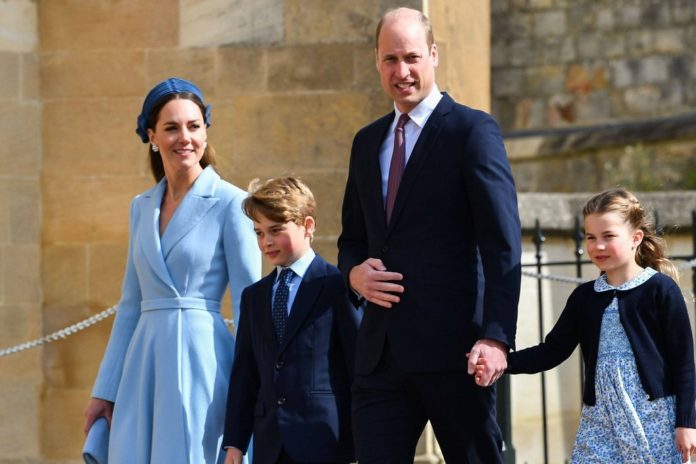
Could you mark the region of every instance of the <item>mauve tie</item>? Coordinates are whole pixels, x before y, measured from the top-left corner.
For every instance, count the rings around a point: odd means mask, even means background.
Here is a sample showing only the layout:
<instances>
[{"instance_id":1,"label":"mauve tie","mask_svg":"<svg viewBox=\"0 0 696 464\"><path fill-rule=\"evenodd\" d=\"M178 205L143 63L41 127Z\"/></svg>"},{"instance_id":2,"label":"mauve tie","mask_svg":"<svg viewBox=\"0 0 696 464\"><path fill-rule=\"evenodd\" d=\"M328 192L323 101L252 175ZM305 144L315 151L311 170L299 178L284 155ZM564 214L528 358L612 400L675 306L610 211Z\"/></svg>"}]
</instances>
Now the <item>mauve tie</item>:
<instances>
[{"instance_id":1,"label":"mauve tie","mask_svg":"<svg viewBox=\"0 0 696 464\"><path fill-rule=\"evenodd\" d=\"M399 186L405 167L405 144L404 127L410 118L406 112L400 116L395 130L394 145L390 166L388 179L386 203L385 207L387 224L389 224L393 210Z\"/></svg>"}]
</instances>

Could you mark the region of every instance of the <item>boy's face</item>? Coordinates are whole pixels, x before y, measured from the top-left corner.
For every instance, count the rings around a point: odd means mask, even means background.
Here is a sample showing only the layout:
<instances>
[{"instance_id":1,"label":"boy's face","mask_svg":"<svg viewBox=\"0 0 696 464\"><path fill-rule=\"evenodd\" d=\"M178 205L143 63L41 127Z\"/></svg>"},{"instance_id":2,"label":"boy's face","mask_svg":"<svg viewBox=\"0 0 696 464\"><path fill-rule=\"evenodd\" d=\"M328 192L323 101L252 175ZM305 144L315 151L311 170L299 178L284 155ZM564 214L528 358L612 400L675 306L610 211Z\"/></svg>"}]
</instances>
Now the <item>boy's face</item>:
<instances>
[{"instance_id":1,"label":"boy's face","mask_svg":"<svg viewBox=\"0 0 696 464\"><path fill-rule=\"evenodd\" d=\"M257 218L254 222L254 228L257 238L257 242L261 251L271 264L275 266L282 266L286 267L292 264L304 255L310 248L310 237L314 230L314 220L310 215L305 219L303 224L299 225L293 222L279 222L273 221L259 213Z\"/></svg>"}]
</instances>

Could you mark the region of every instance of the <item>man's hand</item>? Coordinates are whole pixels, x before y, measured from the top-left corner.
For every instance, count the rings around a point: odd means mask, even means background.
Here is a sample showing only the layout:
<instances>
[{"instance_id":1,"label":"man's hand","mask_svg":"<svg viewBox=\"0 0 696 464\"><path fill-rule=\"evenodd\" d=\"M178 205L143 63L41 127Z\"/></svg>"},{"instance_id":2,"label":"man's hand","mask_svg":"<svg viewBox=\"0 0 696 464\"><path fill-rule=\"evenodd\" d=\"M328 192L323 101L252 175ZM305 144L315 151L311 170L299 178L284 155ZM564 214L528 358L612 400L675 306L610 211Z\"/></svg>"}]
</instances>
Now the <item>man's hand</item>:
<instances>
[{"instance_id":1,"label":"man's hand","mask_svg":"<svg viewBox=\"0 0 696 464\"><path fill-rule=\"evenodd\" d=\"M504 372L507 367L507 347L501 342L490 339L481 339L475 343L471 350L467 355L468 359L468 373L475 376L475 380L478 386L487 387L493 385ZM479 358L484 358L480 363Z\"/></svg>"},{"instance_id":2,"label":"man's hand","mask_svg":"<svg viewBox=\"0 0 696 464\"><path fill-rule=\"evenodd\" d=\"M349 274L349 278L350 286L369 302L376 304L385 308L391 308L393 303L397 303L401 300L397 294L404 292L404 286L390 282L403 280L402 274L394 272L388 272L380 259L372 258L368 258L366 261L352 268Z\"/></svg>"},{"instance_id":3,"label":"man's hand","mask_svg":"<svg viewBox=\"0 0 696 464\"><path fill-rule=\"evenodd\" d=\"M243 455L240 449L232 447L229 448L227 448L226 458L225 460L225 464L242 464L243 460Z\"/></svg>"}]
</instances>

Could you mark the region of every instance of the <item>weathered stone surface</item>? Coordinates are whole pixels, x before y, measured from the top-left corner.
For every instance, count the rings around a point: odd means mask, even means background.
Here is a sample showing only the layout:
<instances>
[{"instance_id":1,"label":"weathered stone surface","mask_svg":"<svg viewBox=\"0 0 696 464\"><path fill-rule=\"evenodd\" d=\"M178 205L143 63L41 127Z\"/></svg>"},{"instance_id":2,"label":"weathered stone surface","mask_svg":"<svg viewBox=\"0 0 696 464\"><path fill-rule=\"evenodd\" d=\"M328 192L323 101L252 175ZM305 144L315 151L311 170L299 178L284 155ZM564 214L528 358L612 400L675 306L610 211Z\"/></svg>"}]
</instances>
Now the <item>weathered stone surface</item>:
<instances>
[{"instance_id":1,"label":"weathered stone surface","mask_svg":"<svg viewBox=\"0 0 696 464\"><path fill-rule=\"evenodd\" d=\"M284 0L183 0L179 2L180 38L179 46L184 47L200 47L231 44L270 43L278 43L283 40L284 28L283 8Z\"/></svg>"},{"instance_id":2,"label":"weathered stone surface","mask_svg":"<svg viewBox=\"0 0 696 464\"><path fill-rule=\"evenodd\" d=\"M1 176L24 177L36 176L40 167L41 145L41 107L36 101L10 101L4 103L4 108L11 117L5 117L0 120L0 163L3 167Z\"/></svg>"},{"instance_id":3,"label":"weathered stone surface","mask_svg":"<svg viewBox=\"0 0 696 464\"><path fill-rule=\"evenodd\" d=\"M40 256L38 244L13 244L10 246L4 246L2 254L3 260L0 276L3 280L4 296L4 303L9 304L28 303L35 304L41 302L41 281L39 276L40 262Z\"/></svg>"},{"instance_id":4,"label":"weathered stone surface","mask_svg":"<svg viewBox=\"0 0 696 464\"><path fill-rule=\"evenodd\" d=\"M285 40L288 45L349 42L366 43L374 43L374 33L379 17L382 13L379 3L368 0L336 0L329 2L322 0L287 0L284 5L285 23Z\"/></svg>"},{"instance_id":5,"label":"weathered stone surface","mask_svg":"<svg viewBox=\"0 0 696 464\"><path fill-rule=\"evenodd\" d=\"M290 171L301 172L306 169L333 169L346 166L346 159L355 131L367 122L365 115L370 99L365 95L345 93L341 94L290 95L237 97L234 101L233 111L219 116L224 127L231 127L223 133L232 134L233 148L233 164L243 172L274 172L277 176Z\"/></svg>"},{"instance_id":6,"label":"weathered stone surface","mask_svg":"<svg viewBox=\"0 0 696 464\"><path fill-rule=\"evenodd\" d=\"M42 50L97 49L163 47L176 45L178 40L179 9L177 0L159 0L142 3L136 0L112 0L96 1L64 0L52 0L47 2L38 2L39 10L39 22Z\"/></svg>"},{"instance_id":7,"label":"weathered stone surface","mask_svg":"<svg viewBox=\"0 0 696 464\"><path fill-rule=\"evenodd\" d=\"M45 397L44 402L50 406L43 409L43 419L40 425L42 437L42 454L49 459L69 459L75 455L75 450L80 450L84 441L84 436L82 432L83 418L81 412L84 408L89 398L89 390L81 389L47 388L44 393ZM51 426L59 423L63 425L61 427Z\"/></svg>"},{"instance_id":8,"label":"weathered stone surface","mask_svg":"<svg viewBox=\"0 0 696 464\"><path fill-rule=\"evenodd\" d=\"M223 97L253 93L264 93L268 91L268 70L267 49L263 47L222 47L217 49L217 57L216 96Z\"/></svg>"},{"instance_id":9,"label":"weathered stone surface","mask_svg":"<svg viewBox=\"0 0 696 464\"><path fill-rule=\"evenodd\" d=\"M213 48L198 48L184 49L170 48L168 49L156 49L147 51L145 59L146 89L150 88L169 77L177 77L193 81L208 99L215 95L216 71L216 56L217 50ZM146 91L142 91L143 97Z\"/></svg>"},{"instance_id":10,"label":"weathered stone surface","mask_svg":"<svg viewBox=\"0 0 696 464\"><path fill-rule=\"evenodd\" d=\"M40 458L41 437L39 432L40 428L41 411L39 407L40 389L40 379L29 380L24 378L19 383L10 376L3 375L0 381L0 389L3 393L0 397L0 415L4 420L0 421L0 448L2 452L2 457L10 462L22 462L26 459L36 459Z\"/></svg>"},{"instance_id":11,"label":"weathered stone surface","mask_svg":"<svg viewBox=\"0 0 696 464\"><path fill-rule=\"evenodd\" d=\"M351 88L353 83L353 67L349 61L347 67L343 57L353 57L353 45L335 44L333 45L320 45L274 48L268 49L268 87L277 92L289 92L307 90L346 90Z\"/></svg>"},{"instance_id":12,"label":"weathered stone surface","mask_svg":"<svg viewBox=\"0 0 696 464\"><path fill-rule=\"evenodd\" d=\"M14 0L0 2L0 50L9 50L15 52L29 52L35 49L38 43L37 14L37 3L33 0Z\"/></svg>"},{"instance_id":13,"label":"weathered stone surface","mask_svg":"<svg viewBox=\"0 0 696 464\"><path fill-rule=\"evenodd\" d=\"M100 50L98 51L73 51L42 53L40 58L41 80L41 96L47 99L85 97L138 97L142 98L144 77L144 51L114 50Z\"/></svg>"},{"instance_id":14,"label":"weathered stone surface","mask_svg":"<svg viewBox=\"0 0 696 464\"><path fill-rule=\"evenodd\" d=\"M87 299L98 308L105 309L118 303L121 296L121 286L123 279L128 248L126 241L121 241L117 243L106 243L90 245L87 250L87 276L88 282Z\"/></svg>"},{"instance_id":15,"label":"weathered stone surface","mask_svg":"<svg viewBox=\"0 0 696 464\"><path fill-rule=\"evenodd\" d=\"M566 29L566 14L562 11L545 11L534 14L534 35L537 37L542 37L552 35L560 35L564 33Z\"/></svg>"},{"instance_id":16,"label":"weathered stone surface","mask_svg":"<svg viewBox=\"0 0 696 464\"><path fill-rule=\"evenodd\" d=\"M64 177L83 178L93 176L134 176L140 174L146 161L145 147L135 133L135 122L142 104L141 98L105 99L71 99L44 103L43 109L44 175L51 177ZM80 132L81 137L71 136Z\"/></svg>"},{"instance_id":17,"label":"weathered stone surface","mask_svg":"<svg viewBox=\"0 0 696 464\"><path fill-rule=\"evenodd\" d=\"M2 82L2 86L0 86L0 99L17 99L20 95L20 59L21 55L17 53L0 51L0 82Z\"/></svg>"},{"instance_id":18,"label":"weathered stone surface","mask_svg":"<svg viewBox=\"0 0 696 464\"><path fill-rule=\"evenodd\" d=\"M43 247L42 262L43 300L46 305L62 305L77 302L83 302L87 300L87 249L85 245L78 244L74 245L51 245Z\"/></svg>"},{"instance_id":19,"label":"weathered stone surface","mask_svg":"<svg viewBox=\"0 0 696 464\"><path fill-rule=\"evenodd\" d=\"M23 53L21 56L21 97L25 99L38 99L40 95L39 66L39 57L37 53Z\"/></svg>"},{"instance_id":20,"label":"weathered stone surface","mask_svg":"<svg viewBox=\"0 0 696 464\"><path fill-rule=\"evenodd\" d=\"M40 184L36 179L30 180L22 180L8 181L4 186L4 193L9 214L9 241L13 244L19 244L34 245L40 242L41 206L41 201Z\"/></svg>"}]
</instances>

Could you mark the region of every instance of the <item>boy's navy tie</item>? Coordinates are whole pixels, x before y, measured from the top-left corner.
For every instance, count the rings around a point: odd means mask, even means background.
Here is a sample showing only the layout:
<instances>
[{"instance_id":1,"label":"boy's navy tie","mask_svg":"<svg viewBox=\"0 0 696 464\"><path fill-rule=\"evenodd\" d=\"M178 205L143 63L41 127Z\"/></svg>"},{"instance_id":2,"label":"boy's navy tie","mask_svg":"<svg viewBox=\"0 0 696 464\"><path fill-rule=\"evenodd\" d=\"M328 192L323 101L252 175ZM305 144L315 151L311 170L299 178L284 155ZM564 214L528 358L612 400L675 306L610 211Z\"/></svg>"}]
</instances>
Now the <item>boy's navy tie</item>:
<instances>
[{"instance_id":1,"label":"boy's navy tie","mask_svg":"<svg viewBox=\"0 0 696 464\"><path fill-rule=\"evenodd\" d=\"M295 274L290 268L286 268L281 271L278 281L279 281L273 300L272 312L275 335L280 345L283 342L288 318L288 312L289 282Z\"/></svg>"}]
</instances>

